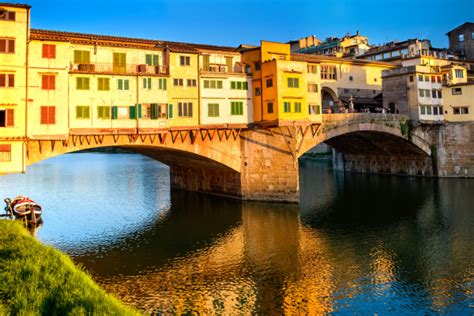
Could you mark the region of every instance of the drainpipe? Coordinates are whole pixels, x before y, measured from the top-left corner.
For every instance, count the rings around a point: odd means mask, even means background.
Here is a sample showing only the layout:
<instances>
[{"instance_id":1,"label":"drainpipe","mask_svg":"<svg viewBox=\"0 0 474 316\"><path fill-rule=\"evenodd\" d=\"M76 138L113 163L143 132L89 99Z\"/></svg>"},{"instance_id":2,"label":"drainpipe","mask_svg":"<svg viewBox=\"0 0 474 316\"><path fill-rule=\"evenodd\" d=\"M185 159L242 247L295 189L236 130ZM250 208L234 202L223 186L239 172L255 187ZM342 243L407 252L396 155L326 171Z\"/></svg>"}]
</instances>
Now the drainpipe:
<instances>
[{"instance_id":1,"label":"drainpipe","mask_svg":"<svg viewBox=\"0 0 474 316\"><path fill-rule=\"evenodd\" d=\"M198 78L197 82L198 92L198 104L197 102L198 108L198 125L200 128L201 122L201 100L200 81L200 54L198 54L197 57L197 62Z\"/></svg>"},{"instance_id":2,"label":"drainpipe","mask_svg":"<svg viewBox=\"0 0 474 316\"><path fill-rule=\"evenodd\" d=\"M30 8L27 8L27 14L26 37L26 52L25 73L25 77L26 75L25 82L25 137L26 141L23 142L22 159L22 173L25 173L26 166L25 157L28 141L28 99L29 95L28 91L29 85L29 40L30 18Z\"/></svg>"},{"instance_id":3,"label":"drainpipe","mask_svg":"<svg viewBox=\"0 0 474 316\"><path fill-rule=\"evenodd\" d=\"M139 106L138 108L139 100L139 75L137 75L136 78L136 106L135 104L136 111L136 119L135 117L136 123L136 134L140 133L139 132L139 112L138 114Z\"/></svg>"}]
</instances>

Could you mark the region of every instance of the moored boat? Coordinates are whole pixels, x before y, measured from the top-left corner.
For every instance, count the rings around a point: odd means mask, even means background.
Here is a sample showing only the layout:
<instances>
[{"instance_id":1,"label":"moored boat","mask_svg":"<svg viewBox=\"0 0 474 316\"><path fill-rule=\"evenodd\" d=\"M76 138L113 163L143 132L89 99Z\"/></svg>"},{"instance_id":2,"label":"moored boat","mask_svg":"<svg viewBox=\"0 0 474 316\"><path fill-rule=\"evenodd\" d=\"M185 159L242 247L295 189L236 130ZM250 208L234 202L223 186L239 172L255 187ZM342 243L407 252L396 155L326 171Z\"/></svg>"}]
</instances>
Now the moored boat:
<instances>
[{"instance_id":1,"label":"moored boat","mask_svg":"<svg viewBox=\"0 0 474 316\"><path fill-rule=\"evenodd\" d=\"M7 204L5 210L17 219L24 219L29 222L35 224L41 221L42 207L37 203L31 199L27 197L23 196L18 196L12 200L8 199L8 198L3 201Z\"/></svg>"}]
</instances>

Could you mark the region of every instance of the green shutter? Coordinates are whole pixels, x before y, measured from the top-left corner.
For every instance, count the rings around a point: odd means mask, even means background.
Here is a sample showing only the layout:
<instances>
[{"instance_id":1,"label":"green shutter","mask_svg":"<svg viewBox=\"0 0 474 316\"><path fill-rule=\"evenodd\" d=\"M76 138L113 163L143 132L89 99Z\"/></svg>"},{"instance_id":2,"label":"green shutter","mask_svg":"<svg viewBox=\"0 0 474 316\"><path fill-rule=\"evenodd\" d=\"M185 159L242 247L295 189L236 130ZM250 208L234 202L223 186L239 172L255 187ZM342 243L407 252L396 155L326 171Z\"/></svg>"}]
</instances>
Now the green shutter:
<instances>
[{"instance_id":1,"label":"green shutter","mask_svg":"<svg viewBox=\"0 0 474 316\"><path fill-rule=\"evenodd\" d=\"M159 77L158 84L160 85L158 87L161 91L163 88L163 81L162 80L164 79L160 78Z\"/></svg>"},{"instance_id":2,"label":"green shutter","mask_svg":"<svg viewBox=\"0 0 474 316\"><path fill-rule=\"evenodd\" d=\"M129 80L128 79L124 79L124 90L129 90Z\"/></svg>"},{"instance_id":3,"label":"green shutter","mask_svg":"<svg viewBox=\"0 0 474 316\"><path fill-rule=\"evenodd\" d=\"M231 82L231 89L236 89L236 82L232 81Z\"/></svg>"},{"instance_id":4,"label":"green shutter","mask_svg":"<svg viewBox=\"0 0 474 316\"><path fill-rule=\"evenodd\" d=\"M158 61L159 56L157 55L153 55L153 65L157 66L158 64L159 66L159 59Z\"/></svg>"},{"instance_id":5,"label":"green shutter","mask_svg":"<svg viewBox=\"0 0 474 316\"><path fill-rule=\"evenodd\" d=\"M116 106L112 106L112 119L118 119L118 107Z\"/></svg>"},{"instance_id":6,"label":"green shutter","mask_svg":"<svg viewBox=\"0 0 474 316\"><path fill-rule=\"evenodd\" d=\"M247 82L243 82L243 84L244 90L248 90L248 83Z\"/></svg>"},{"instance_id":7,"label":"green shutter","mask_svg":"<svg viewBox=\"0 0 474 316\"><path fill-rule=\"evenodd\" d=\"M137 104L137 116L138 118L142 118L142 104Z\"/></svg>"},{"instance_id":8,"label":"green shutter","mask_svg":"<svg viewBox=\"0 0 474 316\"><path fill-rule=\"evenodd\" d=\"M90 80L91 79L87 78L82 79L84 80L84 88L85 90L89 90L90 88Z\"/></svg>"},{"instance_id":9,"label":"green shutter","mask_svg":"<svg viewBox=\"0 0 474 316\"><path fill-rule=\"evenodd\" d=\"M242 82L238 81L240 82L236 82L236 88L239 90L243 89L242 88Z\"/></svg>"},{"instance_id":10,"label":"green shutter","mask_svg":"<svg viewBox=\"0 0 474 316\"><path fill-rule=\"evenodd\" d=\"M167 78L163 78L163 90L167 90Z\"/></svg>"},{"instance_id":11,"label":"green shutter","mask_svg":"<svg viewBox=\"0 0 474 316\"><path fill-rule=\"evenodd\" d=\"M148 89L151 89L151 78L147 78L148 85Z\"/></svg>"},{"instance_id":12,"label":"green shutter","mask_svg":"<svg viewBox=\"0 0 474 316\"><path fill-rule=\"evenodd\" d=\"M146 64L151 66L152 64L152 55L148 54L146 54Z\"/></svg>"},{"instance_id":13,"label":"green shutter","mask_svg":"<svg viewBox=\"0 0 474 316\"><path fill-rule=\"evenodd\" d=\"M143 78L143 88L146 89L147 87L147 82L146 78Z\"/></svg>"},{"instance_id":14,"label":"green shutter","mask_svg":"<svg viewBox=\"0 0 474 316\"><path fill-rule=\"evenodd\" d=\"M158 104L153 103L149 106L151 106L151 119L155 120L158 119Z\"/></svg>"},{"instance_id":15,"label":"green shutter","mask_svg":"<svg viewBox=\"0 0 474 316\"><path fill-rule=\"evenodd\" d=\"M136 119L136 106L134 105L130 106L129 107L129 118L132 119Z\"/></svg>"},{"instance_id":16,"label":"green shutter","mask_svg":"<svg viewBox=\"0 0 474 316\"><path fill-rule=\"evenodd\" d=\"M170 104L168 106L168 118L173 118L173 106L174 105Z\"/></svg>"},{"instance_id":17,"label":"green shutter","mask_svg":"<svg viewBox=\"0 0 474 316\"><path fill-rule=\"evenodd\" d=\"M209 88L210 84L209 86L209 80L204 80L204 88Z\"/></svg>"},{"instance_id":18,"label":"green shutter","mask_svg":"<svg viewBox=\"0 0 474 316\"><path fill-rule=\"evenodd\" d=\"M222 89L223 88L223 84L222 81L217 81L217 87L218 89Z\"/></svg>"},{"instance_id":19,"label":"green shutter","mask_svg":"<svg viewBox=\"0 0 474 316\"><path fill-rule=\"evenodd\" d=\"M118 86L118 90L123 90L123 79L119 79L117 80Z\"/></svg>"}]
</instances>

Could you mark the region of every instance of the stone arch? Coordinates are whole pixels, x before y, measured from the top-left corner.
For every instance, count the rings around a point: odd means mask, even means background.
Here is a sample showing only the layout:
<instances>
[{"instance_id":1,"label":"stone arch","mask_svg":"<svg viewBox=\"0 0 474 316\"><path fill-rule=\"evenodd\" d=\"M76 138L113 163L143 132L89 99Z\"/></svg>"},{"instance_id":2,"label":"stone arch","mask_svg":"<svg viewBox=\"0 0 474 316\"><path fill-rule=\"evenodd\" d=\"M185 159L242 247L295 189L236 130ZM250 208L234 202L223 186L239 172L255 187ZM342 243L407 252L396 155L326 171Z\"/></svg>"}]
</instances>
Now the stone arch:
<instances>
[{"instance_id":1,"label":"stone arch","mask_svg":"<svg viewBox=\"0 0 474 316\"><path fill-rule=\"evenodd\" d=\"M335 91L332 89L328 87L322 87L321 90L321 101L323 112L324 113L330 109L334 113L335 111L338 107L338 97Z\"/></svg>"}]
</instances>

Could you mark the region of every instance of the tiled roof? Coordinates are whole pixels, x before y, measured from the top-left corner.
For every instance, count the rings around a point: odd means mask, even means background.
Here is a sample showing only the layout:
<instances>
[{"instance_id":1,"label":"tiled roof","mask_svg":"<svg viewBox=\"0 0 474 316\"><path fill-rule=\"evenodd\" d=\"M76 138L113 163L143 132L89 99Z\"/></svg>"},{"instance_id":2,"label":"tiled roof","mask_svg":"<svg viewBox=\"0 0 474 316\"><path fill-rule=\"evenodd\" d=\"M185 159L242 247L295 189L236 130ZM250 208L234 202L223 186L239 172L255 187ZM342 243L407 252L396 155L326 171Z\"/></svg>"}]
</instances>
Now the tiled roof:
<instances>
[{"instance_id":1,"label":"tiled roof","mask_svg":"<svg viewBox=\"0 0 474 316\"><path fill-rule=\"evenodd\" d=\"M8 7L12 7L23 8L30 9L31 7L31 6L26 4L14 3L0 2L0 7L3 6Z\"/></svg>"},{"instance_id":2,"label":"tiled roof","mask_svg":"<svg viewBox=\"0 0 474 316\"><path fill-rule=\"evenodd\" d=\"M392 63L366 60L362 59L358 59L342 58L323 55L303 54L291 53L291 60L295 61L318 62L336 62L354 64L363 65L367 65L367 64L384 66L389 67L397 67Z\"/></svg>"},{"instance_id":3,"label":"tiled roof","mask_svg":"<svg viewBox=\"0 0 474 316\"><path fill-rule=\"evenodd\" d=\"M108 46L133 47L140 48L167 48L172 51L179 52L197 53L201 51L205 51L238 52L237 48L234 47L218 46L202 44L196 44L177 42L156 40L135 38L101 35L47 30L31 29L31 38L39 40L66 41L79 44L92 44Z\"/></svg>"}]
</instances>

